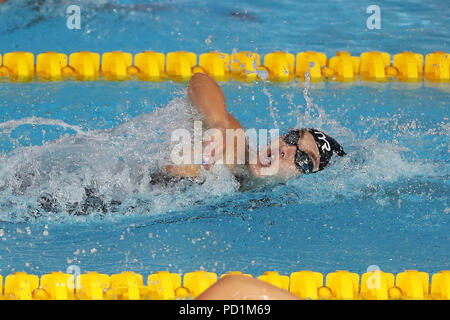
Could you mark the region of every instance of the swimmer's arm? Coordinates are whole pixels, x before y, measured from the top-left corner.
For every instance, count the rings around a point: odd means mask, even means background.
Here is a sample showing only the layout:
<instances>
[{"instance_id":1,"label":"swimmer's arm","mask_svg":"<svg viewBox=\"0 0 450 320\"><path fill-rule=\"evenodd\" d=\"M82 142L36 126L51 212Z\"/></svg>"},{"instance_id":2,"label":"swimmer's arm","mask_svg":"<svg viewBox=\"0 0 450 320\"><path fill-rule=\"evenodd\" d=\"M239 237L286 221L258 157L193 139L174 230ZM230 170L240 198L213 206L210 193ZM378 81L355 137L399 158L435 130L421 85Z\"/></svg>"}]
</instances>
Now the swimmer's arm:
<instances>
[{"instance_id":1,"label":"swimmer's arm","mask_svg":"<svg viewBox=\"0 0 450 320\"><path fill-rule=\"evenodd\" d=\"M191 79L188 86L188 96L193 105L203 114L210 127L221 131L222 141L214 139L205 145L203 152L203 159L206 169L221 158L226 159L235 158L231 164L227 160L227 165L230 170L234 169L236 163L245 163L245 153L238 152L238 148L245 148L245 137L242 127L238 120L227 111L226 103L224 93L214 79L203 73L196 73ZM234 150L230 150L226 149L227 142L225 139L228 129L235 130L232 134L236 134L234 142ZM244 143L238 144L238 140Z\"/></svg>"},{"instance_id":2,"label":"swimmer's arm","mask_svg":"<svg viewBox=\"0 0 450 320\"><path fill-rule=\"evenodd\" d=\"M242 127L238 120L231 115L227 110L224 93L216 82L212 78L205 74L201 73L195 73L191 79L188 86L188 96L191 102L203 115L211 128L230 129L242 129Z\"/></svg>"},{"instance_id":3,"label":"swimmer's arm","mask_svg":"<svg viewBox=\"0 0 450 320\"><path fill-rule=\"evenodd\" d=\"M231 115L227 110L225 98L223 92L217 83L212 78L205 74L201 73L195 73L191 79L188 86L188 96L191 102L203 115L209 126L222 131L222 136L225 137L225 129L242 129L242 127L238 120ZM169 165L165 167L166 171L172 174L187 177L198 176L200 173L200 165L196 164L190 165ZM237 163L237 145L235 145L234 155ZM214 149L219 149L219 145L213 145L207 150ZM231 170L234 165L228 165ZM224 148L224 142L220 145ZM207 164L205 168L210 168ZM222 151L227 151L222 149Z\"/></svg>"}]
</instances>

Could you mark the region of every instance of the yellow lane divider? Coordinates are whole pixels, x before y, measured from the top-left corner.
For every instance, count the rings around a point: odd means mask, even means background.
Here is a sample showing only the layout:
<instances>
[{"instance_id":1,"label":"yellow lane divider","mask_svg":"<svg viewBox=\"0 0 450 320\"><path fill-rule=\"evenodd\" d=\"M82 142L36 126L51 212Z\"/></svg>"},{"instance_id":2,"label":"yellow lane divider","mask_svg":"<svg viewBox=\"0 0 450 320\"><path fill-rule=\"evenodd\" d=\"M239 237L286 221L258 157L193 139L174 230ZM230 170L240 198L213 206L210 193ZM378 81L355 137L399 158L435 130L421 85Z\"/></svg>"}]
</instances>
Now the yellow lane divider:
<instances>
[{"instance_id":1,"label":"yellow lane divider","mask_svg":"<svg viewBox=\"0 0 450 320\"><path fill-rule=\"evenodd\" d=\"M436 52L428 54L424 57L420 54L405 51L392 56L388 53L375 51L365 52L358 56L352 56L348 51L338 51L335 56L328 59L325 53L310 51L300 52L295 55L287 52L273 52L265 55L261 65L262 58L260 54L248 51L236 52L231 54L216 52L202 53L198 59L195 53L182 51L172 52L165 54L151 51L147 51L134 55L126 52L116 51L103 53L100 60L100 54L92 52L82 51L68 55L55 52L38 53L36 60L32 52L9 52L0 57L0 77L16 81L29 81L35 79L36 75L39 80L62 80L66 79L89 80L103 79L110 80L126 80L136 78L141 80L154 81L170 79L180 81L187 81L194 73L204 72L221 81L233 79L241 81L253 81L259 79L267 79L273 81L290 81L296 78L303 80L308 70L311 81L331 80L340 81L353 81L359 78L364 80L383 81L394 79L401 81L419 81L448 82L450 78L450 61L449 54L444 52Z\"/></svg>"},{"instance_id":2,"label":"yellow lane divider","mask_svg":"<svg viewBox=\"0 0 450 320\"><path fill-rule=\"evenodd\" d=\"M129 271L111 275L92 272L79 275L75 278L72 274L57 272L43 275L39 278L35 275L19 272L6 276L3 288L3 277L0 275L0 299L41 300L71 300L75 299L92 300L136 300L149 299L158 300L181 299L193 299L219 280L218 274L201 270L187 273L183 275L166 271L160 271L148 276L146 286L142 274ZM362 299L375 300L400 299L429 300L429 299L450 300L450 270L444 271L434 274L431 278L431 286L429 274L415 270L407 270L396 275L378 270L364 273L360 278L359 274L341 270L329 273L325 276L321 273L305 270L291 273L290 275L281 275L275 271L268 271L256 278L288 291L302 299L313 299L358 300ZM219 277L242 273L238 271L231 271ZM245 276L253 277L250 273Z\"/></svg>"}]
</instances>

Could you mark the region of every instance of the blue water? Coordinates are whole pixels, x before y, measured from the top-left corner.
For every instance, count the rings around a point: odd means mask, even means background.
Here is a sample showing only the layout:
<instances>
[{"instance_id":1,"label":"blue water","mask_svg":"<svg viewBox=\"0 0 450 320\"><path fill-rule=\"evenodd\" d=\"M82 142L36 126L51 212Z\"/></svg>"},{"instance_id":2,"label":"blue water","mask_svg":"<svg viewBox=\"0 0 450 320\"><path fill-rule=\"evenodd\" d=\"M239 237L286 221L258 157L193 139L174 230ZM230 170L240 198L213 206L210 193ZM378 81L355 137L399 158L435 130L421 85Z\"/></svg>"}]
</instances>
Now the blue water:
<instances>
[{"instance_id":1,"label":"blue water","mask_svg":"<svg viewBox=\"0 0 450 320\"><path fill-rule=\"evenodd\" d=\"M351 83L324 82L312 84L305 98L304 83L296 82L286 84L222 82L230 112L247 128L290 128L298 126L320 127L341 142L348 155L320 173L291 180L286 185L275 185L242 192L233 178L225 172L212 172L204 185L150 190L140 178L146 171L161 164L167 151L163 136L185 121L185 83L119 82L48 82L14 83L2 81L0 89L0 275L23 270L37 275L78 265L82 272L93 270L108 273L132 270L146 275L160 269L183 273L202 268L219 273L238 270L258 275L269 269L287 274L304 268L328 273L343 268L362 274L371 264L393 273L413 268L431 273L450 268L449 208L449 86L427 83L374 83L358 81ZM221 3L202 1L141 2L135 1L79 1L82 11L81 30L67 30L65 9L73 1L44 1L40 8L21 7L28 1L15 1L0 6L0 43L0 53L21 50L37 53L50 50L68 53L81 50L102 52L118 49L135 53L149 49L159 51L188 50L198 53L209 51L253 50L262 54L277 50L299 51L316 50L332 55L338 50L348 50L356 55L368 50L382 50L393 54L408 49L424 54L435 51L448 51L449 8L445 1L389 1L379 4L382 11L381 30L367 30L366 25L368 2L331 1L316 3L283 0L275 6L271 1L229 1ZM87 185L95 185L104 199L120 198L122 204L106 213L94 212L87 216L69 215L65 203L80 200ZM61 209L54 213L38 212L37 199L44 193L53 194Z\"/></svg>"}]
</instances>

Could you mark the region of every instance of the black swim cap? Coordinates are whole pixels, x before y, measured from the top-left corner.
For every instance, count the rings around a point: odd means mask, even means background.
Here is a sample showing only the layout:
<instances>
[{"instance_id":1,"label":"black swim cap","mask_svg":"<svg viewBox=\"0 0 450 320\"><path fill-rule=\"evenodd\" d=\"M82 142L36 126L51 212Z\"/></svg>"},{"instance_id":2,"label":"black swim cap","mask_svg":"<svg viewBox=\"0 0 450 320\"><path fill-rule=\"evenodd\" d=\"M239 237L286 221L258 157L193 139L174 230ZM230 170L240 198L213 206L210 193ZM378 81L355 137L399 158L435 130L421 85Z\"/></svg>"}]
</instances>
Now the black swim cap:
<instances>
[{"instance_id":1,"label":"black swim cap","mask_svg":"<svg viewBox=\"0 0 450 320\"><path fill-rule=\"evenodd\" d=\"M319 171L325 168L328 164L333 154L337 154L339 156L343 156L347 154L344 151L342 146L333 138L321 131L317 129L312 128L308 128L307 130L313 136L319 151L320 157Z\"/></svg>"},{"instance_id":2,"label":"black swim cap","mask_svg":"<svg viewBox=\"0 0 450 320\"><path fill-rule=\"evenodd\" d=\"M312 134L318 148L320 156L319 171L325 168L328 164L334 152L339 156L343 156L346 154L340 144L336 140L319 130L311 128L301 130L297 129L290 131L282 137L285 142L290 145L296 146L297 149L295 157L295 164L298 170L303 173L313 173L313 162L308 154L299 149L298 145L302 130L305 130Z\"/></svg>"}]
</instances>

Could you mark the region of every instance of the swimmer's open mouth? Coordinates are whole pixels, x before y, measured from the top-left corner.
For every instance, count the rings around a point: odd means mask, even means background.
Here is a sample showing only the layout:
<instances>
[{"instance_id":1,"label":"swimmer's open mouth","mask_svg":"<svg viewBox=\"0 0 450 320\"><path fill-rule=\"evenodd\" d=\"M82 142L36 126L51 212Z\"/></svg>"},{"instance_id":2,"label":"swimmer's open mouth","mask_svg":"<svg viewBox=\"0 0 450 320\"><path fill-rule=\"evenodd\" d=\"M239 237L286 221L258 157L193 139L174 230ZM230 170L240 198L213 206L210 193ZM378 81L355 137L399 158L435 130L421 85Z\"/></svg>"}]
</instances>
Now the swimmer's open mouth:
<instances>
[{"instance_id":1,"label":"swimmer's open mouth","mask_svg":"<svg viewBox=\"0 0 450 320\"><path fill-rule=\"evenodd\" d=\"M272 152L270 147L268 147L265 153L260 154L260 162L261 166L265 167L269 167L272 163Z\"/></svg>"}]
</instances>

